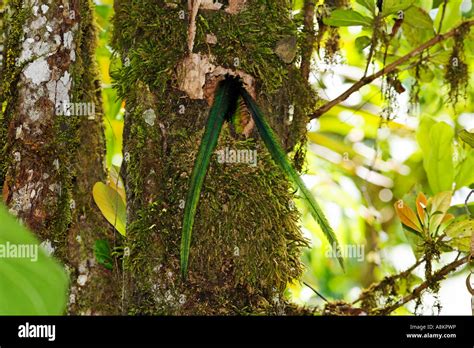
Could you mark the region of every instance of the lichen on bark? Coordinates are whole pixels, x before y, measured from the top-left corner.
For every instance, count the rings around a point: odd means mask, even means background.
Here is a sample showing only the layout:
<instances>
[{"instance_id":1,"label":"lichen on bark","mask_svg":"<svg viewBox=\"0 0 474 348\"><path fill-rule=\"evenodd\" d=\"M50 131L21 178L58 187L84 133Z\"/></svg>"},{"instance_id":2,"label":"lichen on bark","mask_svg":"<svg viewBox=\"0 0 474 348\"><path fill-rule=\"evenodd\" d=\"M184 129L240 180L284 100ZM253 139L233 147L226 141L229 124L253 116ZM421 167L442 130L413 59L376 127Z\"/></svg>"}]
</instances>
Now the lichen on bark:
<instances>
[{"instance_id":1,"label":"lichen on bark","mask_svg":"<svg viewBox=\"0 0 474 348\"><path fill-rule=\"evenodd\" d=\"M0 180L3 190L3 198L11 213L20 218L65 265L71 276L71 287L69 312L74 314L115 313L119 311L118 301L109 302L116 292L112 273L103 269L94 260L93 247L96 239L112 239L112 232L93 203L91 193L94 182L104 179L103 154L104 150L99 88L94 60L95 38L95 27L92 18L93 3L89 1L14 0L9 2L9 13L7 19L6 58L1 77L2 133L2 173ZM84 102L93 103L98 111L92 119L77 115L66 116L58 112L58 106L72 102Z\"/></svg>"}]
</instances>

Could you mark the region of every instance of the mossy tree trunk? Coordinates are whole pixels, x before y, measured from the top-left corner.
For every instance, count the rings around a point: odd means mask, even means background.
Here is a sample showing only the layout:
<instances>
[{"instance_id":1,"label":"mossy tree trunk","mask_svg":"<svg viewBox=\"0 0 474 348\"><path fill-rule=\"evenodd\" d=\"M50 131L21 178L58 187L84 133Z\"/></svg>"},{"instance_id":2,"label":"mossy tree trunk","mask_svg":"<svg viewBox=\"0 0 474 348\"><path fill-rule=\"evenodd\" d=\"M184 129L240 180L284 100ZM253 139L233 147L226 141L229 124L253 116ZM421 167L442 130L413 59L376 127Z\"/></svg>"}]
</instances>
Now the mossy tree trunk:
<instances>
[{"instance_id":1,"label":"mossy tree trunk","mask_svg":"<svg viewBox=\"0 0 474 348\"><path fill-rule=\"evenodd\" d=\"M99 239L113 240L113 232L103 219L93 201L91 192L94 182L104 180L105 174L103 162L104 144L101 114L100 85L97 79L94 57L96 38L91 1L10 0L8 4L4 26L6 34L5 53L1 74L0 115L1 155L0 185L3 189L3 198L11 213L21 219L57 257L64 262L71 276L70 301L67 312L74 314L111 314L119 312L115 275L95 262L93 250L95 241ZM95 110L95 114L72 111L69 116L64 105L84 105L67 103L87 103Z\"/></svg>"},{"instance_id":2,"label":"mossy tree trunk","mask_svg":"<svg viewBox=\"0 0 474 348\"><path fill-rule=\"evenodd\" d=\"M183 281L180 275L179 260L182 220L189 179L212 100L216 83L227 74L239 76L250 93L254 95L288 151L296 150L295 163L300 168L307 116L314 108L316 97L294 64L300 54L296 44L301 41L290 13L290 1L246 0L224 1L222 5L203 0L195 1L117 0L114 24L114 48L121 54L123 65L114 75L120 95L126 100L123 171L127 192L127 245L131 253L125 258L126 300L125 312L134 314L291 314L298 311L285 300L284 292L288 283L297 280L301 274L300 252L305 243L299 228L299 215L293 204L294 192L279 168L275 165L248 117L243 111L241 128L226 123L219 140L218 150L257 150L258 162L255 166L244 163L221 163L213 156L201 195L194 227L188 280Z\"/></svg>"}]
</instances>

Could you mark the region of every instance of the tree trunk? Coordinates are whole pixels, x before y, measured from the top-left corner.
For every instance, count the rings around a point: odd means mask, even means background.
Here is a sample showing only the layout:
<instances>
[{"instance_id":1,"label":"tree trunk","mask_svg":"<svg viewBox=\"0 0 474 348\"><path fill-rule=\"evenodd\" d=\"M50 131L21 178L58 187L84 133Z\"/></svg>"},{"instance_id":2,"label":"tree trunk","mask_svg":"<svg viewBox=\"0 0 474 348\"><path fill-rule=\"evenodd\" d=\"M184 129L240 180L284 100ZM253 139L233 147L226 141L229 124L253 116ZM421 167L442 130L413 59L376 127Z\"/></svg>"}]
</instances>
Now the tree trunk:
<instances>
[{"instance_id":1,"label":"tree trunk","mask_svg":"<svg viewBox=\"0 0 474 348\"><path fill-rule=\"evenodd\" d=\"M105 174L103 162L104 146L101 112L100 85L98 81L94 57L96 37L93 19L92 2L88 0L55 1L39 0L10 0L5 21L6 34L5 57L2 68L0 102L2 106L0 115L1 157L0 184L3 188L3 198L12 213L22 220L58 258L64 262L71 276L70 302L68 312L74 314L111 314L119 312L118 290L115 284L117 275L95 262L93 250L96 239L113 240L113 233L94 204L92 197L92 187L95 182L104 180ZM77 106L95 109L95 113L85 112ZM69 113L66 106L72 106L73 110Z\"/></svg>"},{"instance_id":2,"label":"tree trunk","mask_svg":"<svg viewBox=\"0 0 474 348\"><path fill-rule=\"evenodd\" d=\"M301 141L305 135L307 116L314 108L315 95L294 64L299 37L294 23L290 18L290 1L244 0L228 0L221 6L211 1L195 1L117 0L116 5L114 47L122 56L123 65L115 74L119 93L126 101L123 174L127 192L127 244L131 253L125 260L126 295L126 311L132 314L289 314L301 313L286 301L284 294L287 284L298 279L301 274L300 252L305 243L299 229L299 215L293 204L294 195L287 180L271 158L248 116L242 115L242 131L230 124L224 125L217 150L257 150L258 162L255 166L244 163L221 163L213 156L201 195L194 227L188 280L183 281L180 275L179 256L184 203L191 173L217 82L227 74L239 76L247 89L257 100L286 149L301 151ZM195 6L201 3L197 16Z\"/></svg>"}]
</instances>

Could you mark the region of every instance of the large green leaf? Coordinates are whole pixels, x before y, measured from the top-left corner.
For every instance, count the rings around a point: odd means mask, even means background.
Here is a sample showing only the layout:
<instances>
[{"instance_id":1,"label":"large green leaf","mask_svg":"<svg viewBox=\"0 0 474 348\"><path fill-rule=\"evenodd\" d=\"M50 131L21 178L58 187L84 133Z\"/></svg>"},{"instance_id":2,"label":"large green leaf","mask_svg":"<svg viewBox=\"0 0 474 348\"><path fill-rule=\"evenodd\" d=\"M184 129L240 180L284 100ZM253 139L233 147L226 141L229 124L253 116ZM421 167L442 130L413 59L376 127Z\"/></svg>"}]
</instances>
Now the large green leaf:
<instances>
[{"instance_id":1,"label":"large green leaf","mask_svg":"<svg viewBox=\"0 0 474 348\"><path fill-rule=\"evenodd\" d=\"M415 28L420 29L424 29L433 31L433 21L427 12L420 7L412 6L405 11L404 18L405 22Z\"/></svg>"},{"instance_id":2,"label":"large green leaf","mask_svg":"<svg viewBox=\"0 0 474 348\"><path fill-rule=\"evenodd\" d=\"M445 231L446 235L450 238L448 245L460 251L466 252L470 252L471 239L474 232L474 220L470 219L465 220L456 221L447 227Z\"/></svg>"},{"instance_id":3,"label":"large green leaf","mask_svg":"<svg viewBox=\"0 0 474 348\"><path fill-rule=\"evenodd\" d=\"M428 180L433 193L451 190L454 179L453 148L454 129L444 122L438 122L431 127L429 131L429 143L427 151L424 151L424 167L427 174Z\"/></svg>"},{"instance_id":4,"label":"large green leaf","mask_svg":"<svg viewBox=\"0 0 474 348\"><path fill-rule=\"evenodd\" d=\"M241 93L250 112L251 113L262 139L276 164L280 167L290 180L297 186L301 193L304 200L307 204L311 214L318 224L338 256L338 261L344 270L344 263L341 255L337 238L333 230L321 209L309 190L305 185L299 175L289 161L284 150L279 143L276 136L252 97L248 93L245 89L241 88Z\"/></svg>"},{"instance_id":5,"label":"large green leaf","mask_svg":"<svg viewBox=\"0 0 474 348\"><path fill-rule=\"evenodd\" d=\"M191 176L185 207L182 231L181 248L181 252L180 259L182 276L186 279L189 260L189 255L191 243L192 231L197 208L203 184L210 162L211 157L217 144L219 135L226 117L235 107L237 100L238 92L235 88L235 81L227 79L220 83L218 87L201 142Z\"/></svg>"},{"instance_id":6,"label":"large green leaf","mask_svg":"<svg viewBox=\"0 0 474 348\"><path fill-rule=\"evenodd\" d=\"M59 315L64 314L67 296L68 280L63 268L57 262L47 255L34 236L13 217L7 212L4 206L0 204L0 315ZM21 249L25 252L22 256L28 257L13 257L12 251Z\"/></svg>"},{"instance_id":7,"label":"large green leaf","mask_svg":"<svg viewBox=\"0 0 474 348\"><path fill-rule=\"evenodd\" d=\"M448 0L447 3L445 12L443 17L443 9L444 5L440 6L436 17L434 23L437 32L440 26L441 20L443 20L441 28L441 32L446 32L458 24L462 21L461 5L464 0Z\"/></svg>"},{"instance_id":8,"label":"large green leaf","mask_svg":"<svg viewBox=\"0 0 474 348\"><path fill-rule=\"evenodd\" d=\"M466 158L461 162L457 168L457 173L455 181L456 183L456 187L459 188L471 185L474 181L474 149L470 149L467 153Z\"/></svg>"},{"instance_id":9,"label":"large green leaf","mask_svg":"<svg viewBox=\"0 0 474 348\"><path fill-rule=\"evenodd\" d=\"M391 14L397 13L397 12L406 10L407 9L415 3L415 0L384 0L383 5L382 16L387 16Z\"/></svg>"},{"instance_id":10,"label":"large green leaf","mask_svg":"<svg viewBox=\"0 0 474 348\"><path fill-rule=\"evenodd\" d=\"M422 117L419 124L417 131L416 136L417 141L423 153L428 153L430 149L430 141L429 137L430 133L430 130L435 123L436 123L432 118L428 117Z\"/></svg>"},{"instance_id":11,"label":"large green leaf","mask_svg":"<svg viewBox=\"0 0 474 348\"><path fill-rule=\"evenodd\" d=\"M433 8L433 0L418 0L417 5L421 8L428 12Z\"/></svg>"},{"instance_id":12,"label":"large green leaf","mask_svg":"<svg viewBox=\"0 0 474 348\"><path fill-rule=\"evenodd\" d=\"M361 26L370 27L372 24L372 19L352 10L343 10L339 9L332 12L330 17L324 19L324 23L328 25L337 27L352 26Z\"/></svg>"},{"instance_id":13,"label":"large green leaf","mask_svg":"<svg viewBox=\"0 0 474 348\"><path fill-rule=\"evenodd\" d=\"M356 0L356 2L368 9L372 14L375 14L376 5L375 4L375 0Z\"/></svg>"}]
</instances>

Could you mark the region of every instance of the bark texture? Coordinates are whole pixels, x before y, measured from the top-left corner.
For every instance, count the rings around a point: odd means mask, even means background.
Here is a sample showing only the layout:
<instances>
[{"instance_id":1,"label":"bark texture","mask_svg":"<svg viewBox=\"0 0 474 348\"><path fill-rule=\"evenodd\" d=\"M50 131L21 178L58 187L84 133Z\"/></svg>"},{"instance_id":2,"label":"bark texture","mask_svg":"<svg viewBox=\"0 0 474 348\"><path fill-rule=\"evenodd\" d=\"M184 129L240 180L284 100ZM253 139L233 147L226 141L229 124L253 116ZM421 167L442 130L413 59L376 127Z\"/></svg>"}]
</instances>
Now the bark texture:
<instances>
[{"instance_id":1,"label":"bark texture","mask_svg":"<svg viewBox=\"0 0 474 348\"><path fill-rule=\"evenodd\" d=\"M283 295L287 285L301 275L300 251L305 242L300 233L298 221L299 215L294 206L290 185L273 162L255 130L244 127L245 131L242 135L230 124L225 124L217 148L257 150L258 163L255 167L244 163L220 163L213 157L205 182L198 209L191 246L189 280L183 281L180 276L179 256L184 203L190 177L217 81L227 74L240 76L249 92L255 96L288 151L300 149L299 142L305 135L307 116L314 108L315 96L293 63L299 51L294 44L301 39L291 18L289 0L269 1L263 0L231 1L211 6L204 1L194 17L196 1L117 0L116 4L114 46L121 56L123 65L114 75L119 93L127 102L124 136L124 165L122 171L127 191L127 245L131 253L125 260L126 292L125 296L126 312L132 314L296 314Z\"/></svg>"},{"instance_id":2,"label":"bark texture","mask_svg":"<svg viewBox=\"0 0 474 348\"><path fill-rule=\"evenodd\" d=\"M104 147L101 113L100 85L97 79L94 57L96 37L92 13L93 5L91 1L11 0L7 12L5 57L1 77L1 159L0 184L3 188L3 198L11 213L23 221L41 240L43 245L64 262L71 276L71 288L68 312L74 314L111 314L119 311L114 274L95 262L93 250L95 241L99 239L113 239L113 233L101 216L92 199L92 187L95 182L103 180L105 176L103 163ZM95 115L64 114L62 106L68 103L92 103L95 107Z\"/></svg>"}]
</instances>

